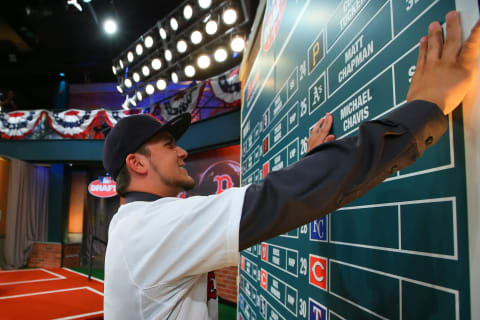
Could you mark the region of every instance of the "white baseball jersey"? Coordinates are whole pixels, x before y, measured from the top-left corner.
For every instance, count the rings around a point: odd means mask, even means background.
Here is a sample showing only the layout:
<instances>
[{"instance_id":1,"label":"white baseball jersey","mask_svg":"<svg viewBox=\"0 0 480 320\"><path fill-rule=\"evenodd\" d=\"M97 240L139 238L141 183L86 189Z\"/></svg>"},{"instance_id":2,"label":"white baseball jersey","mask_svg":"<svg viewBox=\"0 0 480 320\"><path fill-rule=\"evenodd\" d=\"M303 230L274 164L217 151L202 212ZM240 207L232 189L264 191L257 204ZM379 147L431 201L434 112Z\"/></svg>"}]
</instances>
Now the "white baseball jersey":
<instances>
[{"instance_id":1,"label":"white baseball jersey","mask_svg":"<svg viewBox=\"0 0 480 320\"><path fill-rule=\"evenodd\" d=\"M239 226L246 187L229 189L218 195L193 197L185 199L173 198L162 198L153 202L137 201L122 205L110 223L105 265L104 319L129 319L218 319L214 283L207 277L210 271L237 265L239 256ZM208 297L215 299L213 309L207 306Z\"/></svg>"}]
</instances>

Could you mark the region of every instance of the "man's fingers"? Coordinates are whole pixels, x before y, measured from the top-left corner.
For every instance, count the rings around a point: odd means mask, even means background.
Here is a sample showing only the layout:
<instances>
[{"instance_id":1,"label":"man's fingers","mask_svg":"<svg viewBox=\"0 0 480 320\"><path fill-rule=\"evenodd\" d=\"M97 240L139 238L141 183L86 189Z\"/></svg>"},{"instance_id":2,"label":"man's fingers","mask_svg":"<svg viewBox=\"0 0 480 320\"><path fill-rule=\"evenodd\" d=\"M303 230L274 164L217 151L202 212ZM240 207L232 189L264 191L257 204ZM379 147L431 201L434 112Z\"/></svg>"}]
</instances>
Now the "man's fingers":
<instances>
[{"instance_id":1,"label":"man's fingers","mask_svg":"<svg viewBox=\"0 0 480 320\"><path fill-rule=\"evenodd\" d=\"M322 118L316 123L312 129L311 128L310 135L311 135L319 131L322 126L325 120L325 117Z\"/></svg>"},{"instance_id":2,"label":"man's fingers","mask_svg":"<svg viewBox=\"0 0 480 320\"><path fill-rule=\"evenodd\" d=\"M320 128L323 132L328 133L330 130L332 126L333 120L333 118L330 113L327 113L323 119L325 120Z\"/></svg>"},{"instance_id":3,"label":"man's fingers","mask_svg":"<svg viewBox=\"0 0 480 320\"><path fill-rule=\"evenodd\" d=\"M335 136L331 134L329 135L324 139L324 143L329 142L335 140Z\"/></svg>"},{"instance_id":4,"label":"man's fingers","mask_svg":"<svg viewBox=\"0 0 480 320\"><path fill-rule=\"evenodd\" d=\"M417 72L421 73L424 67L426 59L427 48L428 44L428 38L429 37L425 36L420 39L419 50L419 52L417 60L416 72Z\"/></svg>"},{"instance_id":5,"label":"man's fingers","mask_svg":"<svg viewBox=\"0 0 480 320\"><path fill-rule=\"evenodd\" d=\"M441 25L437 22L432 22L429 26L428 42L427 53L427 61L436 61L441 57L443 44L442 32Z\"/></svg>"},{"instance_id":6,"label":"man's fingers","mask_svg":"<svg viewBox=\"0 0 480 320\"><path fill-rule=\"evenodd\" d=\"M469 37L465 42L461 50L459 58L462 64L464 64L466 68L471 65L477 61L480 52L480 19L473 29Z\"/></svg>"},{"instance_id":7,"label":"man's fingers","mask_svg":"<svg viewBox=\"0 0 480 320\"><path fill-rule=\"evenodd\" d=\"M461 46L461 39L462 35L461 32L461 28L459 14L454 11L450 11L446 16L446 37L442 55L442 59L449 62L456 62Z\"/></svg>"}]
</instances>

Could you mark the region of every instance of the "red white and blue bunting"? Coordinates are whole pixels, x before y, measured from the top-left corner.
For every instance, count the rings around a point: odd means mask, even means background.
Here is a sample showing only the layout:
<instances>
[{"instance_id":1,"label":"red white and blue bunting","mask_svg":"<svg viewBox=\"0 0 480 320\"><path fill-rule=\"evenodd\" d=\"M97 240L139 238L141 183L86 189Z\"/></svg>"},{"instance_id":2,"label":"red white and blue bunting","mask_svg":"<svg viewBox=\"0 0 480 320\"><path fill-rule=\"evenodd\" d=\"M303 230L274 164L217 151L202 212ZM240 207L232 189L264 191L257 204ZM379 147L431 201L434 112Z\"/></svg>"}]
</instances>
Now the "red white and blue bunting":
<instances>
[{"instance_id":1,"label":"red white and blue bunting","mask_svg":"<svg viewBox=\"0 0 480 320\"><path fill-rule=\"evenodd\" d=\"M176 116L185 112L190 113L193 111L198 104L205 85L205 83L201 83L200 85L193 87L187 89L176 95L166 102L161 105L161 115L164 120L167 121Z\"/></svg>"},{"instance_id":2,"label":"red white and blue bunting","mask_svg":"<svg viewBox=\"0 0 480 320\"><path fill-rule=\"evenodd\" d=\"M121 110L115 111L105 110L104 113L105 122L111 127L115 126L118 121L128 116L136 114L140 114L143 113L143 109L133 109L129 110Z\"/></svg>"},{"instance_id":3,"label":"red white and blue bunting","mask_svg":"<svg viewBox=\"0 0 480 320\"><path fill-rule=\"evenodd\" d=\"M69 138L81 136L85 134L91 127L94 123L96 119L100 114L104 113L104 109L90 110L71 109L66 111L60 112L48 112L48 121L50 125L56 133L65 138Z\"/></svg>"},{"instance_id":4,"label":"red white and blue bunting","mask_svg":"<svg viewBox=\"0 0 480 320\"><path fill-rule=\"evenodd\" d=\"M212 90L213 94L220 100L224 102L229 104L238 103L241 97L241 85L239 79L239 67L228 71L220 75L208 80L209 85Z\"/></svg>"},{"instance_id":5,"label":"red white and blue bunting","mask_svg":"<svg viewBox=\"0 0 480 320\"><path fill-rule=\"evenodd\" d=\"M15 111L8 113L0 113L0 130L2 138L11 139L20 139L30 134L37 125L40 120L42 116L46 111L44 110L35 110L31 111Z\"/></svg>"},{"instance_id":6,"label":"red white and blue bunting","mask_svg":"<svg viewBox=\"0 0 480 320\"><path fill-rule=\"evenodd\" d=\"M29 111L13 111L9 113L4 113L0 112L0 134L3 139L21 139L32 133L32 132L39 124L43 116L45 116L51 128L62 137L67 138L83 138L88 136L90 129L99 123L99 118L103 117L104 121L108 126L112 127L121 119L131 115L143 113L148 113L160 118L160 121L167 121L176 116L184 112L192 113L197 106L202 97L205 86L208 83L214 96L220 100L227 104L234 105L240 101L240 95L239 68L236 68L223 74L182 91L172 97L168 101L143 109L135 109L114 111L103 109L86 110L76 109L71 109L61 112L54 112L41 109Z\"/></svg>"}]
</instances>

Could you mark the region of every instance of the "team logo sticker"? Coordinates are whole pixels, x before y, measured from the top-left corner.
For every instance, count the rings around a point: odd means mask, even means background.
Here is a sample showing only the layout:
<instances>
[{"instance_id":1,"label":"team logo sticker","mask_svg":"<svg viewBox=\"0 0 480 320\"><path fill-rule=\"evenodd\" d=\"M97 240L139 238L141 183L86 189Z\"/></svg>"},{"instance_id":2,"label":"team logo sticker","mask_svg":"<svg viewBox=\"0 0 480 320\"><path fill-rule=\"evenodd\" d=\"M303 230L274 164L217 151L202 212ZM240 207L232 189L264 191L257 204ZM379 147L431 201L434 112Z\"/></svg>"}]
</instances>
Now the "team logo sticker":
<instances>
[{"instance_id":1,"label":"team logo sticker","mask_svg":"<svg viewBox=\"0 0 480 320\"><path fill-rule=\"evenodd\" d=\"M328 273L327 266L328 261L327 258L322 257L310 254L309 257L309 283L327 292L327 277Z\"/></svg>"},{"instance_id":2,"label":"team logo sticker","mask_svg":"<svg viewBox=\"0 0 480 320\"><path fill-rule=\"evenodd\" d=\"M309 299L309 320L326 320L327 318L327 308L314 300L310 298Z\"/></svg>"},{"instance_id":3,"label":"team logo sticker","mask_svg":"<svg viewBox=\"0 0 480 320\"><path fill-rule=\"evenodd\" d=\"M264 261L268 261L268 245L266 243L262 243L261 248L261 259Z\"/></svg>"},{"instance_id":4,"label":"team logo sticker","mask_svg":"<svg viewBox=\"0 0 480 320\"><path fill-rule=\"evenodd\" d=\"M263 171L263 179L268 175L269 171L269 163L267 160L267 162L263 164L262 173Z\"/></svg>"},{"instance_id":5,"label":"team logo sticker","mask_svg":"<svg viewBox=\"0 0 480 320\"><path fill-rule=\"evenodd\" d=\"M310 222L310 240L313 241L327 241L327 218L326 216L324 217Z\"/></svg>"},{"instance_id":6,"label":"team logo sticker","mask_svg":"<svg viewBox=\"0 0 480 320\"><path fill-rule=\"evenodd\" d=\"M263 269L261 269L261 287L265 290L267 290L268 275L266 271Z\"/></svg>"},{"instance_id":7,"label":"team logo sticker","mask_svg":"<svg viewBox=\"0 0 480 320\"><path fill-rule=\"evenodd\" d=\"M263 318L267 318L267 303L266 299L262 296L260 296L260 314L261 314Z\"/></svg>"}]
</instances>

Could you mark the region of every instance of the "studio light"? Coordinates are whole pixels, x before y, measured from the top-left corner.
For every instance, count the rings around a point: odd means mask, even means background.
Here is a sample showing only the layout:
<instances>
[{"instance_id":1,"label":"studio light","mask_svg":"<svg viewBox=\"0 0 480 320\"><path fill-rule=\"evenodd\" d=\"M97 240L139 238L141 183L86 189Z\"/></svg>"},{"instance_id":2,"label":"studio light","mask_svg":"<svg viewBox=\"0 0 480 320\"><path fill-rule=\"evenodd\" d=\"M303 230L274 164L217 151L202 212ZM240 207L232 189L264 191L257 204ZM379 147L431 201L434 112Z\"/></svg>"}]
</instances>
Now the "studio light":
<instances>
[{"instance_id":1,"label":"studio light","mask_svg":"<svg viewBox=\"0 0 480 320\"><path fill-rule=\"evenodd\" d=\"M160 27L159 32L160 36L164 41L167 37L167 33L166 30L162 27Z\"/></svg>"},{"instance_id":2,"label":"studio light","mask_svg":"<svg viewBox=\"0 0 480 320\"><path fill-rule=\"evenodd\" d=\"M152 36L147 36L145 39L144 43L146 48L150 48L152 47L154 42Z\"/></svg>"},{"instance_id":3,"label":"studio light","mask_svg":"<svg viewBox=\"0 0 480 320\"><path fill-rule=\"evenodd\" d=\"M104 23L104 29L106 33L111 35L112 34L116 33L117 29L117 25L115 21L111 19L107 19Z\"/></svg>"},{"instance_id":4,"label":"studio light","mask_svg":"<svg viewBox=\"0 0 480 320\"><path fill-rule=\"evenodd\" d=\"M125 81L125 85L127 88L131 88L132 86L132 82L128 77Z\"/></svg>"},{"instance_id":5,"label":"studio light","mask_svg":"<svg viewBox=\"0 0 480 320\"><path fill-rule=\"evenodd\" d=\"M117 73L116 67L114 66L112 66L112 70L114 75L118 74Z\"/></svg>"},{"instance_id":6,"label":"studio light","mask_svg":"<svg viewBox=\"0 0 480 320\"><path fill-rule=\"evenodd\" d=\"M237 11L232 8L228 8L228 9L224 11L222 17L225 24L230 25L231 25L236 22L237 18Z\"/></svg>"},{"instance_id":7,"label":"studio light","mask_svg":"<svg viewBox=\"0 0 480 320\"><path fill-rule=\"evenodd\" d=\"M190 37L192 43L195 44L199 44L202 40L203 37L201 32L197 30L193 31Z\"/></svg>"},{"instance_id":8,"label":"studio light","mask_svg":"<svg viewBox=\"0 0 480 320\"><path fill-rule=\"evenodd\" d=\"M133 75L133 79L137 84L140 80L140 76L138 72L134 72Z\"/></svg>"},{"instance_id":9,"label":"studio light","mask_svg":"<svg viewBox=\"0 0 480 320\"><path fill-rule=\"evenodd\" d=\"M167 61L171 61L172 59L172 54L170 50L168 49L166 49L164 53L164 56Z\"/></svg>"},{"instance_id":10,"label":"studio light","mask_svg":"<svg viewBox=\"0 0 480 320\"><path fill-rule=\"evenodd\" d=\"M120 59L119 62L120 69L123 69L124 67L123 61Z\"/></svg>"},{"instance_id":11,"label":"studio light","mask_svg":"<svg viewBox=\"0 0 480 320\"><path fill-rule=\"evenodd\" d=\"M162 64L160 59L158 58L156 58L152 60L151 65L154 70L159 70L161 68Z\"/></svg>"},{"instance_id":12,"label":"studio light","mask_svg":"<svg viewBox=\"0 0 480 320\"><path fill-rule=\"evenodd\" d=\"M139 54L139 56L143 54L143 46L141 44L137 44L136 49L135 49L138 56Z\"/></svg>"},{"instance_id":13,"label":"studio light","mask_svg":"<svg viewBox=\"0 0 480 320\"><path fill-rule=\"evenodd\" d=\"M203 9L206 9L210 7L212 2L211 0L198 0L198 2L199 6Z\"/></svg>"},{"instance_id":14,"label":"studio light","mask_svg":"<svg viewBox=\"0 0 480 320\"><path fill-rule=\"evenodd\" d=\"M178 23L176 19L177 18L172 17L170 20L170 28L171 26L172 30L177 31L178 29Z\"/></svg>"},{"instance_id":15,"label":"studio light","mask_svg":"<svg viewBox=\"0 0 480 320\"><path fill-rule=\"evenodd\" d=\"M142 74L146 77L148 77L150 75L150 71L148 67L149 66L143 66L142 69Z\"/></svg>"},{"instance_id":16,"label":"studio light","mask_svg":"<svg viewBox=\"0 0 480 320\"><path fill-rule=\"evenodd\" d=\"M143 100L143 96L141 92L142 91L137 91L136 94L137 99L140 103L141 100Z\"/></svg>"},{"instance_id":17,"label":"studio light","mask_svg":"<svg viewBox=\"0 0 480 320\"><path fill-rule=\"evenodd\" d=\"M193 14L193 10L191 5L188 4L184 7L183 12L184 17L186 20L190 20L191 19Z\"/></svg>"},{"instance_id":18,"label":"studio light","mask_svg":"<svg viewBox=\"0 0 480 320\"><path fill-rule=\"evenodd\" d=\"M177 84L179 80L178 77L177 73L176 72L172 72L171 75L171 79L174 84Z\"/></svg>"},{"instance_id":19,"label":"studio light","mask_svg":"<svg viewBox=\"0 0 480 320\"><path fill-rule=\"evenodd\" d=\"M233 38L231 42L231 49L235 52L240 52L244 50L245 46L245 41L242 37L238 36L237 36Z\"/></svg>"},{"instance_id":20,"label":"studio light","mask_svg":"<svg viewBox=\"0 0 480 320\"><path fill-rule=\"evenodd\" d=\"M149 84L148 84L145 89L147 94L150 95L152 95L154 93L155 89L153 85Z\"/></svg>"},{"instance_id":21,"label":"studio light","mask_svg":"<svg viewBox=\"0 0 480 320\"><path fill-rule=\"evenodd\" d=\"M227 58L227 52L223 47L222 49L221 47L217 49L214 54L214 59L218 62L224 62Z\"/></svg>"},{"instance_id":22,"label":"studio light","mask_svg":"<svg viewBox=\"0 0 480 320\"><path fill-rule=\"evenodd\" d=\"M156 83L156 85L158 89L158 90L162 91L166 89L167 85L167 84L166 80L162 79L159 79Z\"/></svg>"},{"instance_id":23,"label":"studio light","mask_svg":"<svg viewBox=\"0 0 480 320\"><path fill-rule=\"evenodd\" d=\"M131 99L130 97L130 102L133 106L137 106L136 99L134 95Z\"/></svg>"},{"instance_id":24,"label":"studio light","mask_svg":"<svg viewBox=\"0 0 480 320\"><path fill-rule=\"evenodd\" d=\"M216 33L218 29L218 25L216 21L212 20L211 20L206 23L205 29L207 33L207 34L212 35Z\"/></svg>"},{"instance_id":25,"label":"studio light","mask_svg":"<svg viewBox=\"0 0 480 320\"><path fill-rule=\"evenodd\" d=\"M204 69L208 68L210 66L211 60L209 56L207 55L200 55L197 60L197 64L199 68Z\"/></svg>"},{"instance_id":26,"label":"studio light","mask_svg":"<svg viewBox=\"0 0 480 320\"><path fill-rule=\"evenodd\" d=\"M191 65L187 65L184 70L186 76L190 78L192 78L195 74L195 68Z\"/></svg>"},{"instance_id":27,"label":"studio light","mask_svg":"<svg viewBox=\"0 0 480 320\"><path fill-rule=\"evenodd\" d=\"M133 62L134 58L134 56L132 52L130 50L127 54L127 59L130 63Z\"/></svg>"},{"instance_id":28,"label":"studio light","mask_svg":"<svg viewBox=\"0 0 480 320\"><path fill-rule=\"evenodd\" d=\"M187 45L186 41L182 40L181 40L177 42L177 51L180 53L184 53L187 49Z\"/></svg>"},{"instance_id":29,"label":"studio light","mask_svg":"<svg viewBox=\"0 0 480 320\"><path fill-rule=\"evenodd\" d=\"M119 93L123 93L123 90L121 86L119 85L117 85L116 88Z\"/></svg>"}]
</instances>

